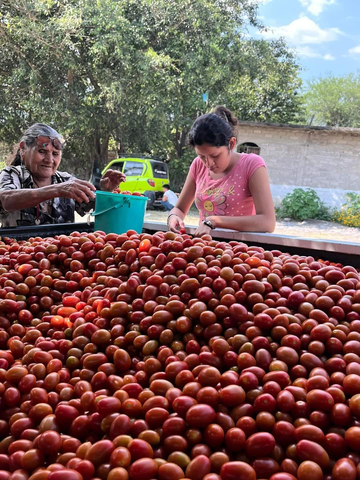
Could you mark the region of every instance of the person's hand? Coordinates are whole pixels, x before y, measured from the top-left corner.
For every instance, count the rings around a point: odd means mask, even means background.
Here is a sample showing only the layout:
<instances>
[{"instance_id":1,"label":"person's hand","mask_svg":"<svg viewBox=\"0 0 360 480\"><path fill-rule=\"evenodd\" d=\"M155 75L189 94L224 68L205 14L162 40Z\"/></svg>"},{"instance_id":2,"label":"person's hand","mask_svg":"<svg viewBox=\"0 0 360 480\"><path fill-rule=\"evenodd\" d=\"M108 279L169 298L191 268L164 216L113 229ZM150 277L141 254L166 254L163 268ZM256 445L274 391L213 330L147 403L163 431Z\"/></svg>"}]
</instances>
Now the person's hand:
<instances>
[{"instance_id":1,"label":"person's hand","mask_svg":"<svg viewBox=\"0 0 360 480\"><path fill-rule=\"evenodd\" d=\"M204 235L211 235L212 229L208 226L201 223L196 230L194 234L195 237L201 237Z\"/></svg>"},{"instance_id":2,"label":"person's hand","mask_svg":"<svg viewBox=\"0 0 360 480\"><path fill-rule=\"evenodd\" d=\"M168 220L168 226L169 230L175 233L181 233L180 231L181 229L185 229L185 226L183 220L178 216L172 213Z\"/></svg>"},{"instance_id":3,"label":"person's hand","mask_svg":"<svg viewBox=\"0 0 360 480\"><path fill-rule=\"evenodd\" d=\"M100 190L107 191L111 192L117 188L118 188L119 184L126 181L126 177L125 174L117 170L108 169L100 181Z\"/></svg>"},{"instance_id":4,"label":"person's hand","mask_svg":"<svg viewBox=\"0 0 360 480\"><path fill-rule=\"evenodd\" d=\"M74 200L79 203L86 202L84 203L89 203L89 201L95 199L95 187L90 183L86 181L81 180L73 178L65 182L53 185L56 192L56 197L70 198Z\"/></svg>"}]
</instances>

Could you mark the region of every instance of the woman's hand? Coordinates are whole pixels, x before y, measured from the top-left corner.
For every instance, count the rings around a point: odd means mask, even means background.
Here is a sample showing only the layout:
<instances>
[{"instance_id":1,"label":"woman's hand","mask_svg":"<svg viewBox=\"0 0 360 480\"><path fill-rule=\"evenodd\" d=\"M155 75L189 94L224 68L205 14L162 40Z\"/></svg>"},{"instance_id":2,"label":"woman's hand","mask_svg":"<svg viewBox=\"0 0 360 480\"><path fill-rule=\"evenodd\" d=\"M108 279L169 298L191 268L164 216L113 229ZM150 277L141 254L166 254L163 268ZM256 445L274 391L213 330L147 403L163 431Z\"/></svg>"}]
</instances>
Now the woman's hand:
<instances>
[{"instance_id":1,"label":"woman's hand","mask_svg":"<svg viewBox=\"0 0 360 480\"><path fill-rule=\"evenodd\" d=\"M89 201L95 199L95 187L90 183L86 181L81 180L73 178L65 182L53 185L56 192L55 198L56 197L70 198L79 203L86 202L84 203L89 203Z\"/></svg>"},{"instance_id":2,"label":"woman's hand","mask_svg":"<svg viewBox=\"0 0 360 480\"><path fill-rule=\"evenodd\" d=\"M197 229L194 234L195 237L200 237L204 235L211 235L212 229L208 226L201 223Z\"/></svg>"},{"instance_id":3,"label":"woman's hand","mask_svg":"<svg viewBox=\"0 0 360 480\"><path fill-rule=\"evenodd\" d=\"M185 229L185 226L183 220L178 216L174 214L171 214L168 218L168 226L169 230L175 233L181 233L180 231L181 229Z\"/></svg>"},{"instance_id":4,"label":"woman's hand","mask_svg":"<svg viewBox=\"0 0 360 480\"><path fill-rule=\"evenodd\" d=\"M117 170L108 169L100 181L100 190L112 192L114 190L119 187L119 184L126 181L126 177L125 174Z\"/></svg>"}]
</instances>

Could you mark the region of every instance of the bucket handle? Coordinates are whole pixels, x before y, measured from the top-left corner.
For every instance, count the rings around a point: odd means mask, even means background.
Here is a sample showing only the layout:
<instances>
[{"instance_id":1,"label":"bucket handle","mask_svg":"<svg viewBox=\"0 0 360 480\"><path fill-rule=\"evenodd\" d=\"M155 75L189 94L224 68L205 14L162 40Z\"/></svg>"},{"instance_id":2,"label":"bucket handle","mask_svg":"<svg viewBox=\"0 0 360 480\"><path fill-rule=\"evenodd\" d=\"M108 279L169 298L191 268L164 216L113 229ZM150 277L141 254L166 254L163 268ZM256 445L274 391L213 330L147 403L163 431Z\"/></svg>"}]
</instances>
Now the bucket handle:
<instances>
[{"instance_id":1,"label":"bucket handle","mask_svg":"<svg viewBox=\"0 0 360 480\"><path fill-rule=\"evenodd\" d=\"M129 207L130 207L130 203L129 199L122 198L122 203L119 203L108 208L99 212L93 212L92 214L93 216L97 216L108 212L112 210L123 206L126 205Z\"/></svg>"}]
</instances>

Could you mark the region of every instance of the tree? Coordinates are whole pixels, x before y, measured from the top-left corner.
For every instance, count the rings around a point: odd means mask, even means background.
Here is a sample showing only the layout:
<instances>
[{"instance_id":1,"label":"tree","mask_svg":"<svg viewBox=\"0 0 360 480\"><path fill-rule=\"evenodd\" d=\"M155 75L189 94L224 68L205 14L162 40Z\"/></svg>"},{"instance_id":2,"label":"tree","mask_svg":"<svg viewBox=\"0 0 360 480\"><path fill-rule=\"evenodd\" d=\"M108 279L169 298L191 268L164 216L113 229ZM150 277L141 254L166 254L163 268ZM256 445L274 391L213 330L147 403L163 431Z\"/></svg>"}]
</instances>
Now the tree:
<instances>
[{"instance_id":1,"label":"tree","mask_svg":"<svg viewBox=\"0 0 360 480\"><path fill-rule=\"evenodd\" d=\"M248 39L247 26L262 27L258 20L256 3L251 0L105 0L98 2L79 0L3 0L0 6L0 48L3 53L0 60L0 137L10 143L16 141L24 128L36 120L51 123L68 138L67 168L87 178L94 163L99 169L106 163L109 140L119 144L122 151L158 155L173 161L172 171L186 172L191 155L185 151L187 131L197 116L211 106L224 102L244 120L293 121L300 106L298 68L296 61L283 42ZM205 105L202 96L207 91L210 105Z\"/></svg>"},{"instance_id":2,"label":"tree","mask_svg":"<svg viewBox=\"0 0 360 480\"><path fill-rule=\"evenodd\" d=\"M334 76L330 74L322 78L314 79L308 83L305 95L305 101L308 119L313 119L313 124L337 127L360 127L360 74L352 74L354 73L343 76Z\"/></svg>"}]
</instances>

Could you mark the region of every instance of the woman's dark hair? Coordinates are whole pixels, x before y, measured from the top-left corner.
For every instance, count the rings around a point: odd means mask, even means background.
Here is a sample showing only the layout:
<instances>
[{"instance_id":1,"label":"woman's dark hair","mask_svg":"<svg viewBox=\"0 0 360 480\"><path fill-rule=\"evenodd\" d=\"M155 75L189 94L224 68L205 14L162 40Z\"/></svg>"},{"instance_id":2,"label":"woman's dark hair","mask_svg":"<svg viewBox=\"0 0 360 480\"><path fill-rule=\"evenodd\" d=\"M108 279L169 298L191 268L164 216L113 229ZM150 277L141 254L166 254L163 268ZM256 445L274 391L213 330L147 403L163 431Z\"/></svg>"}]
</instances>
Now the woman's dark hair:
<instances>
[{"instance_id":1,"label":"woman's dark hair","mask_svg":"<svg viewBox=\"0 0 360 480\"><path fill-rule=\"evenodd\" d=\"M228 146L229 142L232 137L237 137L237 130L238 120L232 113L230 110L223 106L217 106L212 113L206 114L198 117L192 126L188 138L188 143L192 146L207 144L218 147L224 146Z\"/></svg>"},{"instance_id":2,"label":"woman's dark hair","mask_svg":"<svg viewBox=\"0 0 360 480\"><path fill-rule=\"evenodd\" d=\"M23 163L22 162L20 151L20 148L19 148L13 160L10 165L13 166L19 166Z\"/></svg>"},{"instance_id":3,"label":"woman's dark hair","mask_svg":"<svg viewBox=\"0 0 360 480\"><path fill-rule=\"evenodd\" d=\"M25 131L20 140L20 142L24 142L25 146L29 148L35 144L37 137L42 136L49 137L55 139L59 139L60 143L64 144L64 139L56 130L49 126L45 124L40 123L36 123L31 126ZM19 148L11 164L13 166L21 166L22 162L20 151L20 148Z\"/></svg>"}]
</instances>

